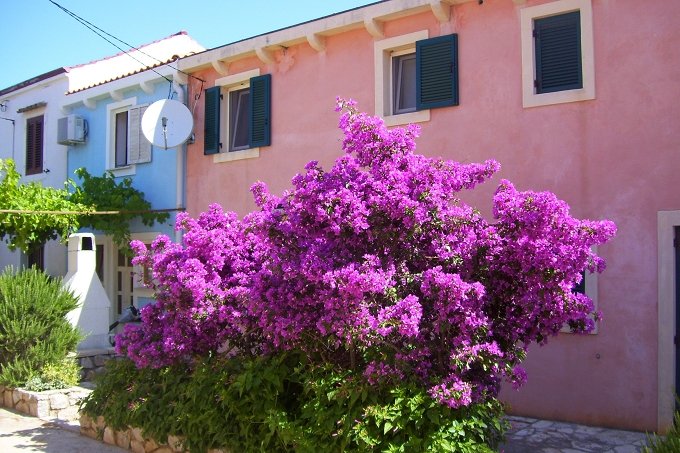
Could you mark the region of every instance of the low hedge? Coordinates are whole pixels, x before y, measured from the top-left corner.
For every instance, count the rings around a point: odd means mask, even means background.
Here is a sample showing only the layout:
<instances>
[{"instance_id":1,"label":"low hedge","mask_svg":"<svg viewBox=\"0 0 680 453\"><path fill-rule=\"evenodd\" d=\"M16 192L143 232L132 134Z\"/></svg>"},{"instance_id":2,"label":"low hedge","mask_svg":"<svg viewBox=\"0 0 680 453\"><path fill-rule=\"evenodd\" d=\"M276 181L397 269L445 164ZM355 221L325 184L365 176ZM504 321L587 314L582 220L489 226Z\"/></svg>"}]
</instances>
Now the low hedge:
<instances>
[{"instance_id":1,"label":"low hedge","mask_svg":"<svg viewBox=\"0 0 680 453\"><path fill-rule=\"evenodd\" d=\"M489 453L494 451L506 428L501 420L502 406L496 399L458 409L452 409L433 400L426 392L408 383L393 382L389 385L370 385L363 377L326 368L311 367L298 352L267 357L227 359L208 357L189 370L182 366L138 369L127 359L107 362L107 373L98 379L97 388L82 404L81 410L91 417L103 416L111 428L141 427L146 436L160 440L172 435L185 437L185 447L192 452L200 452L215 448L226 448L232 451L261 452L405 452L444 451L470 453Z\"/></svg>"}]
</instances>

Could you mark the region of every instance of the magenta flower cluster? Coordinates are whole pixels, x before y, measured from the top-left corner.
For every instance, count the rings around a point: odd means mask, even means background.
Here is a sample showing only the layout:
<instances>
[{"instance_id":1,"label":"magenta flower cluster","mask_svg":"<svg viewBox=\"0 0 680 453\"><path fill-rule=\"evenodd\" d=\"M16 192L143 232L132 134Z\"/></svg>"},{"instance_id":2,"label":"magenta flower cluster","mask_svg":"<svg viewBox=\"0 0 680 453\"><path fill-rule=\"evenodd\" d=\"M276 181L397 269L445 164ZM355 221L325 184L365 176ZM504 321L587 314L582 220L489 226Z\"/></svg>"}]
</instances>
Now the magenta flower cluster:
<instances>
[{"instance_id":1,"label":"magenta flower cluster","mask_svg":"<svg viewBox=\"0 0 680 453\"><path fill-rule=\"evenodd\" d=\"M597 316L590 298L572 291L584 271L601 272L605 264L591 249L616 234L613 222L580 220L570 217L567 205L548 192L518 192L509 181L501 181L493 200L492 222L459 198L459 193L487 180L499 170L499 163L464 164L427 157L414 153L418 127L387 129L381 119L358 112L352 101L337 100L345 152L328 171L312 161L292 181L292 188L276 197L260 182L251 188L259 209L241 219L215 205L195 219L179 214L176 227L185 231L181 246L161 235L149 249L134 241L135 263L150 268L158 303L143 308L141 326L128 325L117 341L118 350L128 355L140 367L157 367L180 362L188 363L207 354L244 355L274 354L287 350L304 351L311 362L355 371L374 384L408 380L422 386L438 401L454 408L497 395L503 377L520 386L526 375L519 366L530 343L544 343L566 325L579 332L589 332Z\"/></svg>"}]
</instances>

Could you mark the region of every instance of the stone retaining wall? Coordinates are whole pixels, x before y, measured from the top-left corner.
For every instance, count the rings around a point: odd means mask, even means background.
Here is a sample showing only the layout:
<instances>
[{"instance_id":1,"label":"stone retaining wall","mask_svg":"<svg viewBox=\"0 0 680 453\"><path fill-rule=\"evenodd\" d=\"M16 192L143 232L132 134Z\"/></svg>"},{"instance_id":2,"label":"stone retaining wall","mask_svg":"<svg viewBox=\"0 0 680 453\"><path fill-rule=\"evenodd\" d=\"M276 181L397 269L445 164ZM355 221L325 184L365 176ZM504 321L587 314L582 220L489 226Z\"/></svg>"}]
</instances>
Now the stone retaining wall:
<instances>
[{"instance_id":1,"label":"stone retaining wall","mask_svg":"<svg viewBox=\"0 0 680 453\"><path fill-rule=\"evenodd\" d=\"M104 418L100 416L95 420L86 415L80 416L80 434L91 438L103 441L105 443L129 450L135 453L189 453L183 448L183 439L173 436L169 436L166 442L159 442L155 440L144 436L140 428L129 428L123 431L116 431L107 426ZM229 453L227 450L219 449L211 449L207 453Z\"/></svg>"},{"instance_id":2,"label":"stone retaining wall","mask_svg":"<svg viewBox=\"0 0 680 453\"><path fill-rule=\"evenodd\" d=\"M95 376L104 372L104 366L106 362L116 356L115 352L112 347L108 349L95 349L78 351L76 356L79 364L81 367L81 381L88 382L92 381Z\"/></svg>"},{"instance_id":3,"label":"stone retaining wall","mask_svg":"<svg viewBox=\"0 0 680 453\"><path fill-rule=\"evenodd\" d=\"M0 386L0 405L36 417L44 419L75 420L79 418L78 408L80 400L90 394L91 390L81 387L74 387L66 389L44 391L40 392L29 391L21 388L11 388Z\"/></svg>"}]
</instances>

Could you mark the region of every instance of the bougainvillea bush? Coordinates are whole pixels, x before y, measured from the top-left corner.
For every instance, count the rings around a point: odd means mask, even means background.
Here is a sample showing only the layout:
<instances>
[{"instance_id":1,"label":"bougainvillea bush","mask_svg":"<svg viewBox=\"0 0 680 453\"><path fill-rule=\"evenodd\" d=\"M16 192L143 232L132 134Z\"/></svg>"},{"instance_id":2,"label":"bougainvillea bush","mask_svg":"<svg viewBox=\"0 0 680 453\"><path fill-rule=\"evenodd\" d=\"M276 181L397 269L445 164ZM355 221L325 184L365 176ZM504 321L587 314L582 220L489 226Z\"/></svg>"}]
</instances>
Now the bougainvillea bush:
<instances>
[{"instance_id":1,"label":"bougainvillea bush","mask_svg":"<svg viewBox=\"0 0 680 453\"><path fill-rule=\"evenodd\" d=\"M387 129L381 119L358 112L353 101L338 100L344 153L327 171L313 160L292 181L292 187L279 196L270 193L262 182L251 187L258 209L241 219L215 205L195 219L178 214L177 227L186 231L181 245L162 235L148 249L134 241L135 263L150 268L158 303L143 308L141 326L128 325L116 344L141 369L194 364L197 358L211 356L253 358L297 351L305 354L307 366L352 373L352 377L378 389L407 385L430 396L432 400L449 409L461 409L495 399L503 379L520 386L526 377L520 365L530 343L543 344L567 324L576 332L590 332L598 316L589 297L571 291L585 270L601 273L605 263L591 249L615 235L613 222L574 219L565 203L549 192L518 191L509 180L501 180L493 198L493 218L490 222L458 196L489 179L501 168L497 161L469 164L430 158L414 153L418 127Z\"/></svg>"}]
</instances>

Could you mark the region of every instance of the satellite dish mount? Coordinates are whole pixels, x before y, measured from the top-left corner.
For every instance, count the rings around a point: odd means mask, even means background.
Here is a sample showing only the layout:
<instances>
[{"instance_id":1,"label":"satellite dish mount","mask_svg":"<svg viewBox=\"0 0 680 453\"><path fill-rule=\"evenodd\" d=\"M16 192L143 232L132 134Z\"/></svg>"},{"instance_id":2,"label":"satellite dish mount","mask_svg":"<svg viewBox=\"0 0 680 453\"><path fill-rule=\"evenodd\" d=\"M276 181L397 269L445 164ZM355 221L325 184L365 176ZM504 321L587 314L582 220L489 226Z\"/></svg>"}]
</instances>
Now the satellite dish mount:
<instances>
[{"instance_id":1,"label":"satellite dish mount","mask_svg":"<svg viewBox=\"0 0 680 453\"><path fill-rule=\"evenodd\" d=\"M146 139L155 146L162 147L166 150L177 146L187 141L193 128L193 118L191 113L185 105L178 101L169 99L157 101L150 105L146 110L142 118L141 124L143 133Z\"/></svg>"}]
</instances>

